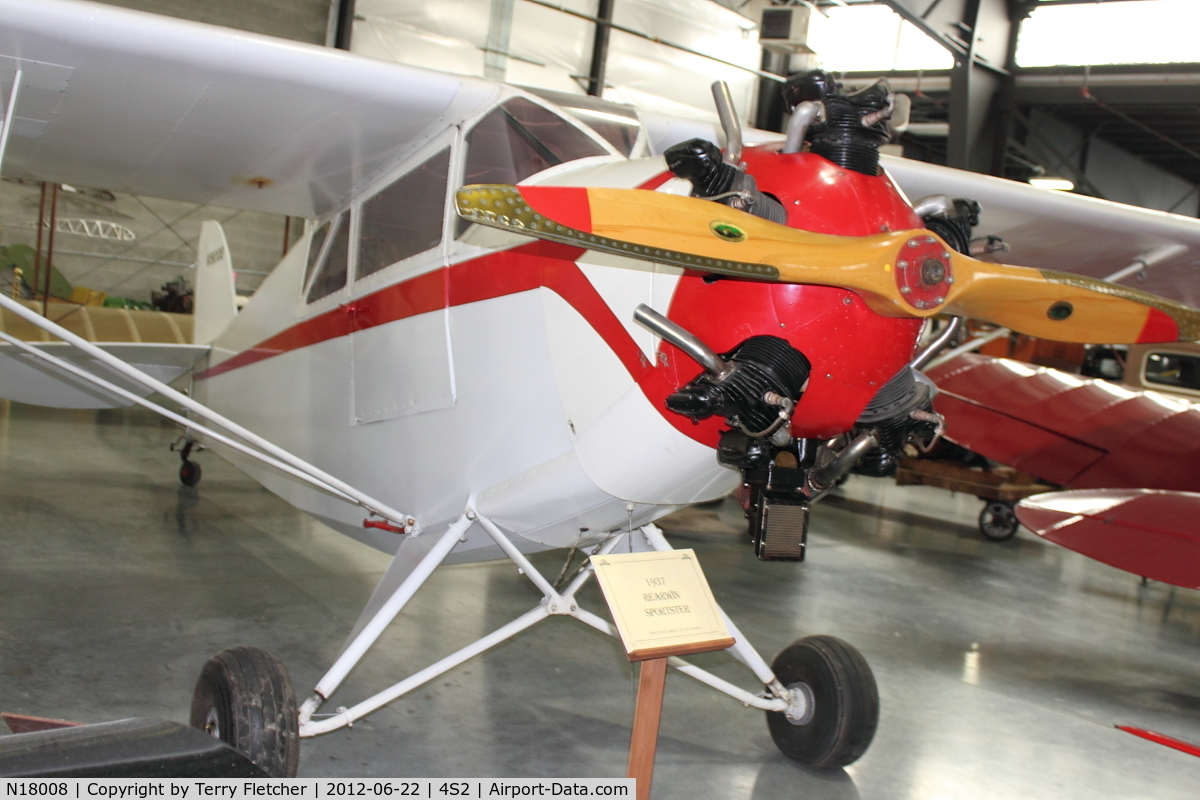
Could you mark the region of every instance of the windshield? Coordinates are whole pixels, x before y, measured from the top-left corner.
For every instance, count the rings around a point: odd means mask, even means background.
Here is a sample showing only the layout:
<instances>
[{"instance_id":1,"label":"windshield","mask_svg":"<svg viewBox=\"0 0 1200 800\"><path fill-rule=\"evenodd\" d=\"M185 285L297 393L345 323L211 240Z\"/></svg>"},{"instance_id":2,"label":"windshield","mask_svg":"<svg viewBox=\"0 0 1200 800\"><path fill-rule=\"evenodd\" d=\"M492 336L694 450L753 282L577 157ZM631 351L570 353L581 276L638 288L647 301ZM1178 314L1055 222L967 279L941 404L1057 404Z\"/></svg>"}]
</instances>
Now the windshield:
<instances>
[{"instance_id":1,"label":"windshield","mask_svg":"<svg viewBox=\"0 0 1200 800\"><path fill-rule=\"evenodd\" d=\"M609 154L602 146L578 128L556 114L522 97L514 97L495 109L476 124L467 136L467 156L463 184L485 183L514 184L549 167L577 159Z\"/></svg>"}]
</instances>

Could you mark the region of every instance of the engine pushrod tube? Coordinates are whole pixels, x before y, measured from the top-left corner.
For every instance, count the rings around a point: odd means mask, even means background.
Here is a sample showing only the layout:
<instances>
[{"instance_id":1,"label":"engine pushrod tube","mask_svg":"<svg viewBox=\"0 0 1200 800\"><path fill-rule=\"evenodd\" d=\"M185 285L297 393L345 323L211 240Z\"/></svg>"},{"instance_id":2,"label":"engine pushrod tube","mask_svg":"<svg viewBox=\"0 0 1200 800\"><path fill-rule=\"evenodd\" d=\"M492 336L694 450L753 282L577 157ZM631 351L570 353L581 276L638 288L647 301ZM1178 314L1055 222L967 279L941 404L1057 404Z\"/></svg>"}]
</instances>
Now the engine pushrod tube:
<instances>
[{"instance_id":1,"label":"engine pushrod tube","mask_svg":"<svg viewBox=\"0 0 1200 800\"><path fill-rule=\"evenodd\" d=\"M719 379L731 371L732 367L696 336L645 304L641 304L635 309L634 316L635 322L681 350L699 364L708 372Z\"/></svg>"},{"instance_id":2,"label":"engine pushrod tube","mask_svg":"<svg viewBox=\"0 0 1200 800\"><path fill-rule=\"evenodd\" d=\"M933 360L945 347L963 325L963 318L955 315L950 321L946 328L916 356L910 364L911 368L921 370Z\"/></svg>"},{"instance_id":3,"label":"engine pushrod tube","mask_svg":"<svg viewBox=\"0 0 1200 800\"><path fill-rule=\"evenodd\" d=\"M875 436L871 431L864 431L849 444L830 462L824 466L812 470L809 481L813 488L822 492L832 486L855 465L860 458L869 451L879 446Z\"/></svg>"},{"instance_id":4,"label":"engine pushrod tube","mask_svg":"<svg viewBox=\"0 0 1200 800\"><path fill-rule=\"evenodd\" d=\"M715 81L711 87L715 105L726 139L726 146L723 160L736 168L740 165L743 148L742 129L734 105L731 93L727 83L723 81Z\"/></svg>"}]
</instances>

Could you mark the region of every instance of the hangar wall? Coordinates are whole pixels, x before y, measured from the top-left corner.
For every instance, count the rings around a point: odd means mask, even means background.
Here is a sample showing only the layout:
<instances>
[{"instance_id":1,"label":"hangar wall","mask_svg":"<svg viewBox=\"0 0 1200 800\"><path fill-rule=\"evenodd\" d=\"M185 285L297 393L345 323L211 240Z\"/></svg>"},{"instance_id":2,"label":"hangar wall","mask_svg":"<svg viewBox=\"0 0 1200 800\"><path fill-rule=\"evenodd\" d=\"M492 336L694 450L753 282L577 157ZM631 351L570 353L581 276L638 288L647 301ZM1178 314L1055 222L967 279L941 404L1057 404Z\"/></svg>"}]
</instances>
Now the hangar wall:
<instances>
[{"instance_id":1,"label":"hangar wall","mask_svg":"<svg viewBox=\"0 0 1200 800\"><path fill-rule=\"evenodd\" d=\"M1118 147L1095 134L1087 135L1074 126L1057 119L1043 111L1034 108L1030 115L1030 133L1026 144L1048 170L1079 183L1076 177L1080 172L1109 200L1194 217L1200 212L1200 193L1195 185Z\"/></svg>"}]
</instances>

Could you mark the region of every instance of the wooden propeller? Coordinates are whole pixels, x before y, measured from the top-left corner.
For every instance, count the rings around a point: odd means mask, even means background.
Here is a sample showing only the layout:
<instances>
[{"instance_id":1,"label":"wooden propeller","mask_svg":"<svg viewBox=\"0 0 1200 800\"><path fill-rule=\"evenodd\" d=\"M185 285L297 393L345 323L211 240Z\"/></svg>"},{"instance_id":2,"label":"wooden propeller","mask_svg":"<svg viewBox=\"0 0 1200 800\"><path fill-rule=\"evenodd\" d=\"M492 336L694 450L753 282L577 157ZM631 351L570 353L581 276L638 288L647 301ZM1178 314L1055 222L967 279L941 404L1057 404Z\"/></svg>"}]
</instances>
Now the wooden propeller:
<instances>
[{"instance_id":1,"label":"wooden propeller","mask_svg":"<svg viewBox=\"0 0 1200 800\"><path fill-rule=\"evenodd\" d=\"M957 252L930 230L892 231L864 237L841 237L793 229L711 201L644 190L535 186L471 185L456 193L458 214L473 222L589 249L672 265L690 270L767 281L843 287L859 293L878 314L895 317L926 317L943 312L983 320L1034 336L1058 341L1123 343L1200 340L1200 310L1144 292L1077 275L982 262Z\"/></svg>"}]
</instances>

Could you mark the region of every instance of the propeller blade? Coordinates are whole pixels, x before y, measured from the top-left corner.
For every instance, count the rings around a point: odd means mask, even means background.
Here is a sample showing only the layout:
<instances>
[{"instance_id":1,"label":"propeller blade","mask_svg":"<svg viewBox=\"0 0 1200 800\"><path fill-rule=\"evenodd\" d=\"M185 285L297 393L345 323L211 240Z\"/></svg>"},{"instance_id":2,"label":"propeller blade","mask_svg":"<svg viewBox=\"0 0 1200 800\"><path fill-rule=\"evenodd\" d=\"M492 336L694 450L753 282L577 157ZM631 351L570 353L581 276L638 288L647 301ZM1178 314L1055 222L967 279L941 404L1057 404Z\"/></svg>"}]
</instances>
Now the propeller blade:
<instances>
[{"instance_id":1,"label":"propeller blade","mask_svg":"<svg viewBox=\"0 0 1200 800\"><path fill-rule=\"evenodd\" d=\"M475 185L458 190L457 212L467 220L552 241L698 271L766 281L837 286L858 292L877 313L893 317L926 317L941 313L973 317L1041 338L1070 342L1128 343L1200 340L1200 310L1144 292L1076 275L982 262L953 250L927 229L889 232L863 237L840 237L790 228L708 200L642 190L535 186Z\"/></svg>"}]
</instances>

